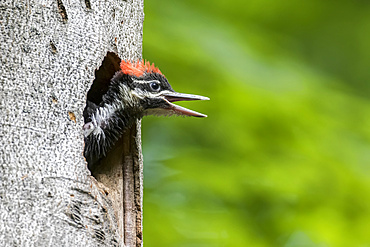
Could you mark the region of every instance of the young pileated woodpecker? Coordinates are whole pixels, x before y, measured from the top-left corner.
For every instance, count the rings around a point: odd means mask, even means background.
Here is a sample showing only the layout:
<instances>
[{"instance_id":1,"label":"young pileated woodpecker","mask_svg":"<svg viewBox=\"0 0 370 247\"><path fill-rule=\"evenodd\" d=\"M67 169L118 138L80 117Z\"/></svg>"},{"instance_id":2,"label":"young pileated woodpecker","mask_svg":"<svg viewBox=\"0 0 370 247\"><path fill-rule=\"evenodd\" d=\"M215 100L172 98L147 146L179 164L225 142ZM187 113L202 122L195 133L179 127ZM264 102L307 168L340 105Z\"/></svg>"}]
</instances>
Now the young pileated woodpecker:
<instances>
[{"instance_id":1,"label":"young pileated woodpecker","mask_svg":"<svg viewBox=\"0 0 370 247\"><path fill-rule=\"evenodd\" d=\"M202 100L209 100L209 98L201 96L188 94L178 93L174 91L163 74L153 65L146 61L131 62L122 60L120 65L120 69L109 82L108 89L106 93L102 96L102 101L98 104L88 101L84 113L84 117L85 123L83 127L85 142L85 146L84 155L87 160L90 170L97 161L106 156L113 146L123 133L123 131L131 126L136 120L146 115L179 115L199 117L207 117L205 115L171 103L177 101Z\"/></svg>"}]
</instances>

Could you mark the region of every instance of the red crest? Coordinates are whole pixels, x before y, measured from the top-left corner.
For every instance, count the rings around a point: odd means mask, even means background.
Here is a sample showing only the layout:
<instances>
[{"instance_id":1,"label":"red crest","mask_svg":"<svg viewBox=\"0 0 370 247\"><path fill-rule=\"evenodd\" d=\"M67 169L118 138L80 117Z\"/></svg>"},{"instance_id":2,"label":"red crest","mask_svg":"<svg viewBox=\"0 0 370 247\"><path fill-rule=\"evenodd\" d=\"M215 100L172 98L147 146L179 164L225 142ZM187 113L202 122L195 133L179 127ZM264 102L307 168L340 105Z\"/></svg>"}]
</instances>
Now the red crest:
<instances>
[{"instance_id":1,"label":"red crest","mask_svg":"<svg viewBox=\"0 0 370 247\"><path fill-rule=\"evenodd\" d=\"M156 67L155 66L153 62L151 65L149 61L139 60L136 62L134 62L122 60L120 65L121 71L125 74L133 76L139 77L145 74L146 73L157 73L162 74L160 70Z\"/></svg>"}]
</instances>

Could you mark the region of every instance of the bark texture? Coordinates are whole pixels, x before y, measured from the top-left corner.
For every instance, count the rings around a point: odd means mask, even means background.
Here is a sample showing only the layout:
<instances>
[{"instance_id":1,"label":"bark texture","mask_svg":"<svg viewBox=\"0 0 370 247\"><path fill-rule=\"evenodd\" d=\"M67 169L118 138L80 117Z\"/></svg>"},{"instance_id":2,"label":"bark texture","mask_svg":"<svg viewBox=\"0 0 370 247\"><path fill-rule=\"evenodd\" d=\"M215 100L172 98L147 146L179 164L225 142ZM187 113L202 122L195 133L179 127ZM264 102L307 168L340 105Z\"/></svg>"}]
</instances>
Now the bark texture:
<instances>
[{"instance_id":1,"label":"bark texture","mask_svg":"<svg viewBox=\"0 0 370 247\"><path fill-rule=\"evenodd\" d=\"M127 131L105 162L110 162L112 166L92 177L83 156L83 118L82 113L85 106L87 93L95 78L95 70L99 68L109 51L123 59L141 59L142 43L143 0L124 1L120 0L38 0L20 1L0 0L0 246L124 246L141 246L142 164L140 144L140 123Z\"/></svg>"}]
</instances>

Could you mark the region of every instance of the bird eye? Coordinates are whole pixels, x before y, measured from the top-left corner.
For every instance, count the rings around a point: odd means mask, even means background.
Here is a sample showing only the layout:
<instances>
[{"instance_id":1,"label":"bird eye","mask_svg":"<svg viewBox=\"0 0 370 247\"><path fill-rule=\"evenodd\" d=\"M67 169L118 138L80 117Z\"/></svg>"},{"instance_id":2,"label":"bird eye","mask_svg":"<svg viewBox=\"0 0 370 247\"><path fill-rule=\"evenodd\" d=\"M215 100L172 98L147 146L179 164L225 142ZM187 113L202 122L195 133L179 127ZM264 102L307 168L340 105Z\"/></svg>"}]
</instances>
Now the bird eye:
<instances>
[{"instance_id":1,"label":"bird eye","mask_svg":"<svg viewBox=\"0 0 370 247\"><path fill-rule=\"evenodd\" d=\"M153 89L155 91L159 91L160 89L160 85L156 82L151 82L150 85L151 89Z\"/></svg>"}]
</instances>

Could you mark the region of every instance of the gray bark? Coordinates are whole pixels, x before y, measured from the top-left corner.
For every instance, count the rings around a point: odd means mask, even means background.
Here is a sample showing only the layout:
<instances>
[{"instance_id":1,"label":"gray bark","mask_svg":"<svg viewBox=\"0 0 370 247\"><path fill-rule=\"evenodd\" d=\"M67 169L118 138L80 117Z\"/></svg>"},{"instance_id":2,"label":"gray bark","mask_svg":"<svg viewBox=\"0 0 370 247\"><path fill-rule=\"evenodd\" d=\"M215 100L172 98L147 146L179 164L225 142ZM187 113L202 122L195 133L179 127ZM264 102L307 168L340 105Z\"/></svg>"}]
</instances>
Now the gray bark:
<instances>
[{"instance_id":1,"label":"gray bark","mask_svg":"<svg viewBox=\"0 0 370 247\"><path fill-rule=\"evenodd\" d=\"M115 148L103 163L110 164L93 176L87 168L83 153L84 144L82 131L83 121L82 113L85 106L87 93L95 77L95 70L99 68L108 52L112 52L122 59L141 59L142 43L143 0L124 1L120 0L32 0L25 1L0 0L0 246L124 246L141 246L142 169L139 122L125 133Z\"/></svg>"}]
</instances>

